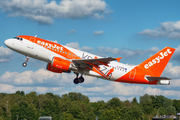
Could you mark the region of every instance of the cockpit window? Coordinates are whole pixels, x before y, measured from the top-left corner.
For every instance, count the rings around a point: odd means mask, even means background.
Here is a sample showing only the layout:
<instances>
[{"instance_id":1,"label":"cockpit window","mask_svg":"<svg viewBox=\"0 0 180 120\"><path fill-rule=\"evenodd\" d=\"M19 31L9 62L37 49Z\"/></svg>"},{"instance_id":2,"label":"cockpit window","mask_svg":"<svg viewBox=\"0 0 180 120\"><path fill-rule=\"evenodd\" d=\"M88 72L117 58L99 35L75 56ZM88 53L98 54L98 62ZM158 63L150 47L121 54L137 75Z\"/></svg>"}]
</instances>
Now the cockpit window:
<instances>
[{"instance_id":1,"label":"cockpit window","mask_svg":"<svg viewBox=\"0 0 180 120\"><path fill-rule=\"evenodd\" d=\"M23 41L23 38L18 37L15 37L13 38L21 41Z\"/></svg>"}]
</instances>

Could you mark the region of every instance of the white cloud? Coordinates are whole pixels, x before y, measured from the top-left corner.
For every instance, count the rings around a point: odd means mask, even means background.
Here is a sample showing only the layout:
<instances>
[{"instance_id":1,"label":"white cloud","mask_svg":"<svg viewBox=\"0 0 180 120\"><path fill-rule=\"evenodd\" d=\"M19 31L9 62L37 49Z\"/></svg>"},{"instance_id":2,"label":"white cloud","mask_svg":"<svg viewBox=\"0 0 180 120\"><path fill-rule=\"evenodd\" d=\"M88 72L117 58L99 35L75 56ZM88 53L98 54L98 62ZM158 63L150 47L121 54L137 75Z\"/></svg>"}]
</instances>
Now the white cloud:
<instances>
[{"instance_id":1,"label":"white cloud","mask_svg":"<svg viewBox=\"0 0 180 120\"><path fill-rule=\"evenodd\" d=\"M87 46L85 46L81 48L82 51L91 52L91 53L94 52L95 49L91 47Z\"/></svg>"},{"instance_id":2,"label":"white cloud","mask_svg":"<svg viewBox=\"0 0 180 120\"><path fill-rule=\"evenodd\" d=\"M67 43L66 46L69 47L73 48L84 51L94 53L94 48L87 46L85 46L81 48L79 47L79 43L77 42L73 42L71 43Z\"/></svg>"},{"instance_id":3,"label":"white cloud","mask_svg":"<svg viewBox=\"0 0 180 120\"><path fill-rule=\"evenodd\" d=\"M94 31L94 33L92 34L97 35L101 35L105 32L101 31Z\"/></svg>"},{"instance_id":4,"label":"white cloud","mask_svg":"<svg viewBox=\"0 0 180 120\"><path fill-rule=\"evenodd\" d=\"M172 88L176 87L179 88L180 86L180 79L174 79L170 81L170 87Z\"/></svg>"},{"instance_id":5,"label":"white cloud","mask_svg":"<svg viewBox=\"0 0 180 120\"><path fill-rule=\"evenodd\" d=\"M115 48L105 47L98 47L98 54L104 54L108 53L117 54L123 55L128 58L129 57L140 55L143 55L149 53L153 53L153 54L159 51L159 48L155 47L153 47L149 49L144 50L138 49L134 49L136 50L126 48L122 49Z\"/></svg>"},{"instance_id":6,"label":"white cloud","mask_svg":"<svg viewBox=\"0 0 180 120\"><path fill-rule=\"evenodd\" d=\"M72 29L66 33L69 34L75 33L77 32L73 29Z\"/></svg>"},{"instance_id":7,"label":"white cloud","mask_svg":"<svg viewBox=\"0 0 180 120\"><path fill-rule=\"evenodd\" d=\"M180 62L180 45L176 48L174 49L176 49L172 57L172 59L177 61Z\"/></svg>"},{"instance_id":8,"label":"white cloud","mask_svg":"<svg viewBox=\"0 0 180 120\"><path fill-rule=\"evenodd\" d=\"M127 100L132 101L134 97L117 97L122 101L123 101Z\"/></svg>"},{"instance_id":9,"label":"white cloud","mask_svg":"<svg viewBox=\"0 0 180 120\"><path fill-rule=\"evenodd\" d=\"M7 48L5 48L2 46L0 46L0 62L9 62L12 58L13 54L11 50Z\"/></svg>"},{"instance_id":10,"label":"white cloud","mask_svg":"<svg viewBox=\"0 0 180 120\"><path fill-rule=\"evenodd\" d=\"M21 73L15 72L8 72L10 71L5 72L1 77L0 75L0 82L4 84L9 84L13 85L24 86L42 85L41 87L44 86L62 86L71 85L74 83L72 82L75 77L75 75L73 74L67 74L63 73L61 74L50 72L49 71L42 68L34 72L32 71L25 71Z\"/></svg>"},{"instance_id":11,"label":"white cloud","mask_svg":"<svg viewBox=\"0 0 180 120\"><path fill-rule=\"evenodd\" d=\"M73 42L71 43L67 43L66 46L77 49L80 49L79 44L78 42Z\"/></svg>"},{"instance_id":12,"label":"white cloud","mask_svg":"<svg viewBox=\"0 0 180 120\"><path fill-rule=\"evenodd\" d=\"M146 29L138 33L141 35L147 36L155 38L163 38L176 39L180 39L180 21L172 22L173 21L169 21L167 22L161 23L161 26L156 28L152 30L150 29Z\"/></svg>"},{"instance_id":13,"label":"white cloud","mask_svg":"<svg viewBox=\"0 0 180 120\"><path fill-rule=\"evenodd\" d=\"M81 49L78 42L73 42L71 43L67 43L66 46L74 48L80 50L88 52L102 56L106 56L104 57L108 56L107 54L109 53L117 55L120 55L127 58L139 55L139 56L142 55L147 54L151 53L149 54L154 54L159 51L159 48L157 47L152 47L148 49L143 50L141 49L135 49L125 48L121 49L108 47L98 47L97 50L93 48L88 46L83 46Z\"/></svg>"},{"instance_id":14,"label":"white cloud","mask_svg":"<svg viewBox=\"0 0 180 120\"><path fill-rule=\"evenodd\" d=\"M115 96L121 99L122 100L132 100L133 98L138 96L139 97L147 93L147 94L152 95L162 95L166 97L174 97L172 98L180 97L180 93L179 90L169 90L167 89L163 90L158 87L162 87L161 86L157 86L157 87L153 85L152 87L148 85L142 85L124 84L115 82L111 82L103 85L96 85L92 87L84 87L79 85L74 88L73 91L84 93L87 95L92 97L92 101L103 99L101 100L108 100L104 98L111 97L109 98L113 98L110 96ZM178 82L179 84L179 81Z\"/></svg>"},{"instance_id":15,"label":"white cloud","mask_svg":"<svg viewBox=\"0 0 180 120\"><path fill-rule=\"evenodd\" d=\"M46 87L36 87L36 91L39 93L46 93L48 90L48 88Z\"/></svg>"},{"instance_id":16,"label":"white cloud","mask_svg":"<svg viewBox=\"0 0 180 120\"><path fill-rule=\"evenodd\" d=\"M94 13L94 18L99 19L105 19L104 15L99 15L98 13Z\"/></svg>"},{"instance_id":17,"label":"white cloud","mask_svg":"<svg viewBox=\"0 0 180 120\"><path fill-rule=\"evenodd\" d=\"M21 73L15 72L7 72L0 76L0 85L1 89L0 92L14 93L18 90L22 90L26 93L33 91L37 91L35 92L40 93L53 92L54 94L58 94L60 95L65 94L72 91L75 92L80 92L85 95L89 97L91 102L94 102L100 100L109 101L112 97L112 96L120 98L120 100L131 100L135 97L139 97L145 94L146 93L152 95L163 95L170 98L170 97L175 98L180 97L180 93L178 88L178 90L166 89L161 89L161 86L155 86L132 84L125 84L117 82L113 82L100 79L97 79L93 77L84 76L85 80L86 81L82 84L75 85L72 80L76 77L75 76L74 74L58 74L50 72L44 69L40 69L34 72L32 71L26 71ZM171 83L170 87L172 88L176 87L177 89L179 86L180 80L172 80ZM54 84L57 86L52 86L49 84ZM170 66L168 67L171 68L175 69L174 67ZM47 83L49 85L47 85L43 83ZM173 75L175 74L177 73L173 73Z\"/></svg>"},{"instance_id":18,"label":"white cloud","mask_svg":"<svg viewBox=\"0 0 180 120\"><path fill-rule=\"evenodd\" d=\"M180 66L173 66L173 63L168 63L163 73L164 77L165 75L173 79L178 78L180 77Z\"/></svg>"},{"instance_id":19,"label":"white cloud","mask_svg":"<svg viewBox=\"0 0 180 120\"><path fill-rule=\"evenodd\" d=\"M146 93L152 95L162 95L166 97L176 97L174 98L180 97L180 92L179 91L171 90L163 90L156 88L149 87L145 89L144 93Z\"/></svg>"},{"instance_id":20,"label":"white cloud","mask_svg":"<svg viewBox=\"0 0 180 120\"><path fill-rule=\"evenodd\" d=\"M0 92L3 92L12 93L16 91L15 87L11 85L5 84L0 84L0 89L1 87Z\"/></svg>"},{"instance_id":21,"label":"white cloud","mask_svg":"<svg viewBox=\"0 0 180 120\"><path fill-rule=\"evenodd\" d=\"M105 101L105 99L101 97L90 97L90 101L93 102L101 101L101 100Z\"/></svg>"},{"instance_id":22,"label":"white cloud","mask_svg":"<svg viewBox=\"0 0 180 120\"><path fill-rule=\"evenodd\" d=\"M4 13L5 12L9 13L9 15L7 16L11 17L22 16L39 23L42 24L49 24L53 23L53 18L67 18L74 19L86 17L93 17L99 19L103 19L104 16L98 14L108 14L110 10L107 9L108 5L102 0L63 0L58 3L56 1L52 0L50 2L47 0L1 0L0 3L0 7Z\"/></svg>"}]
</instances>

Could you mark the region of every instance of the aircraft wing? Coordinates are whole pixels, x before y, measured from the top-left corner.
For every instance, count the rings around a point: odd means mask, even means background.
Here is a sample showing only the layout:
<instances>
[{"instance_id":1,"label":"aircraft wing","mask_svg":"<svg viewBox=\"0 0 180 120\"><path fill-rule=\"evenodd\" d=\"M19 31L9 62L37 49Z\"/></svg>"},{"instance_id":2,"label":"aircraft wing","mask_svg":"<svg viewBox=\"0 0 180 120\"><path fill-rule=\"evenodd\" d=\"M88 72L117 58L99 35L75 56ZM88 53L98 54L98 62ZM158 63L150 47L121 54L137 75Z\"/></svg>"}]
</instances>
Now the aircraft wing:
<instances>
[{"instance_id":1,"label":"aircraft wing","mask_svg":"<svg viewBox=\"0 0 180 120\"><path fill-rule=\"evenodd\" d=\"M103 65L108 66L109 62L117 60L120 61L120 59L123 57L119 58L115 58L110 57L106 58L102 58L88 59L77 59L79 60L76 59L71 61L78 67L94 67L99 68L99 65Z\"/></svg>"}]
</instances>

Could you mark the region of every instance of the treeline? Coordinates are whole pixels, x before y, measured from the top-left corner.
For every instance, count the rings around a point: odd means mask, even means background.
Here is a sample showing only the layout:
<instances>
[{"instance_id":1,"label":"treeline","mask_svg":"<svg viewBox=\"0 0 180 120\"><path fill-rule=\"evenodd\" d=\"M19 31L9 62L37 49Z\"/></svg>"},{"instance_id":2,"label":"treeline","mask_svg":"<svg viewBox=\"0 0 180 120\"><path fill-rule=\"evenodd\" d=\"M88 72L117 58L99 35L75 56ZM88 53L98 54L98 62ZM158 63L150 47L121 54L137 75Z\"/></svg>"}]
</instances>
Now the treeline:
<instances>
[{"instance_id":1,"label":"treeline","mask_svg":"<svg viewBox=\"0 0 180 120\"><path fill-rule=\"evenodd\" d=\"M140 97L138 103L136 97L131 101L125 100L127 101L122 101L117 98L113 98L107 102L101 101L94 102L90 102L88 97L80 93L76 93L72 92L61 96L51 93L41 94L37 94L36 92L32 92L26 95L23 91L18 91L12 94L0 93L0 120L18 120L33 120L37 120L41 116L52 116L54 120L94 120L98 117L98 120L148 120L154 116L159 115L174 115L178 112L180 112L180 100L172 100L165 97L161 95L150 95L146 94Z\"/></svg>"}]
</instances>

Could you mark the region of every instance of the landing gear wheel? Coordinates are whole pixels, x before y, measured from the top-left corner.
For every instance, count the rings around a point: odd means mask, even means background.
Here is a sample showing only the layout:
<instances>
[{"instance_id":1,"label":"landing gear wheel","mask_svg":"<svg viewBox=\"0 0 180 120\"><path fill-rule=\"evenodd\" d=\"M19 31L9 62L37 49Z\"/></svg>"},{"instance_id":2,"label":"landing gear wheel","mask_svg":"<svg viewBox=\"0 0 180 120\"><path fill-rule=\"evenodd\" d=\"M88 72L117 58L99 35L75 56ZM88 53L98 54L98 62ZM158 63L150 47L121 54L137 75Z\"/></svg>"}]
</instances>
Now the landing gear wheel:
<instances>
[{"instance_id":1,"label":"landing gear wheel","mask_svg":"<svg viewBox=\"0 0 180 120\"><path fill-rule=\"evenodd\" d=\"M25 62L21 65L24 67L28 66L27 65L27 63Z\"/></svg>"},{"instance_id":2,"label":"landing gear wheel","mask_svg":"<svg viewBox=\"0 0 180 120\"><path fill-rule=\"evenodd\" d=\"M84 79L81 75L79 78L79 83L83 83L84 81Z\"/></svg>"},{"instance_id":3,"label":"landing gear wheel","mask_svg":"<svg viewBox=\"0 0 180 120\"><path fill-rule=\"evenodd\" d=\"M26 62L23 63L22 66L25 67L27 66L27 61L28 63L29 58L30 57L26 56Z\"/></svg>"},{"instance_id":4,"label":"landing gear wheel","mask_svg":"<svg viewBox=\"0 0 180 120\"><path fill-rule=\"evenodd\" d=\"M78 84L79 83L79 79L77 78L75 78L74 81L75 84Z\"/></svg>"}]
</instances>

